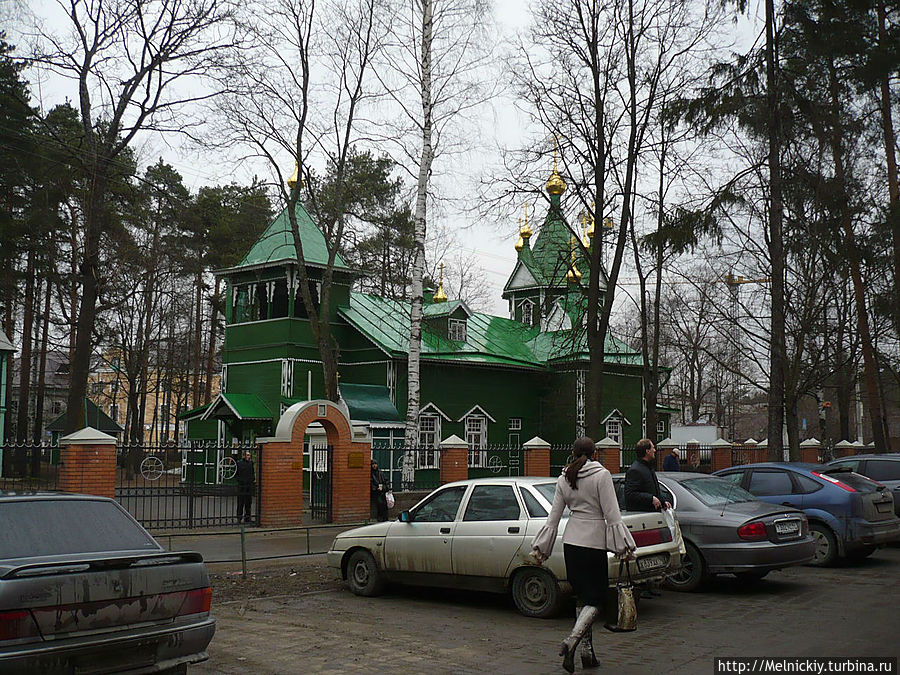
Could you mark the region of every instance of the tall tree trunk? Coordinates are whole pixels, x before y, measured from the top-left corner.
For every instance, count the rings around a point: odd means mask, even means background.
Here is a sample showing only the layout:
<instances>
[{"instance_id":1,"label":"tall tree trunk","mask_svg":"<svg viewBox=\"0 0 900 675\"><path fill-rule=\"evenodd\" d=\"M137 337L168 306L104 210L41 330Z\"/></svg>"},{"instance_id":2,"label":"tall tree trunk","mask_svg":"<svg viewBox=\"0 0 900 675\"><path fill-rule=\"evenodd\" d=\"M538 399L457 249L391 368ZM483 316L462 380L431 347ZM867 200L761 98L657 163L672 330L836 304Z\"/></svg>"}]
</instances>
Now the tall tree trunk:
<instances>
[{"instance_id":1,"label":"tall tree trunk","mask_svg":"<svg viewBox=\"0 0 900 675\"><path fill-rule=\"evenodd\" d=\"M43 439L43 428L44 404L46 385L46 371L49 317L51 294L51 284L48 276L45 283L40 346L39 351L39 359L35 414L33 433L34 444L39 444ZM40 448L35 448L32 454L32 475L38 476L40 472Z\"/></svg>"},{"instance_id":2,"label":"tall tree trunk","mask_svg":"<svg viewBox=\"0 0 900 675\"><path fill-rule=\"evenodd\" d=\"M22 351L20 359L17 420L16 429L16 438L19 443L24 443L29 437L29 429L30 389L32 370L32 355L35 294L34 243L29 241L25 275L25 286L23 307ZM19 474L25 476L26 460L24 448L16 448L16 463Z\"/></svg>"},{"instance_id":3,"label":"tall tree trunk","mask_svg":"<svg viewBox=\"0 0 900 675\"><path fill-rule=\"evenodd\" d=\"M414 258L412 272L411 295L410 328L408 351L408 391L406 415L405 444L407 448L417 447L418 439L418 415L420 403L420 361L423 306L423 280L425 257L425 244L427 224L427 197L433 159L432 130L432 62L433 0L421 0L422 21L421 64L422 145L417 182L414 234Z\"/></svg>"},{"instance_id":4,"label":"tall tree trunk","mask_svg":"<svg viewBox=\"0 0 900 675\"><path fill-rule=\"evenodd\" d=\"M857 246L848 199L847 178L844 163L843 146L843 131L840 119L840 106L839 89L836 70L833 60L829 60L828 66L833 128L829 139L837 186L840 194L841 226L844 235L845 253L849 259L858 331L864 366L864 378L867 396L867 402L872 428L875 451L881 453L889 451L889 442L887 432L887 420L883 412L878 381L879 372L867 315L865 292L861 270L861 252Z\"/></svg>"},{"instance_id":5,"label":"tall tree trunk","mask_svg":"<svg viewBox=\"0 0 900 675\"><path fill-rule=\"evenodd\" d=\"M884 73L880 79L880 112L886 159L890 205L889 206L889 219L892 235L894 287L893 300L893 314L895 331L900 335L900 183L895 149L896 144L891 107L891 92L888 74ZM885 4L882 0L877 3L878 43L884 50L889 44L886 28L886 17Z\"/></svg>"},{"instance_id":6,"label":"tall tree trunk","mask_svg":"<svg viewBox=\"0 0 900 675\"><path fill-rule=\"evenodd\" d=\"M765 49L768 133L768 168L770 197L769 214L768 250L771 268L770 294L771 298L769 389L768 396L768 460L779 461L783 459L784 393L784 384L786 352L784 282L783 202L781 160L780 84L777 75L777 38L774 0L765 0L765 24L766 42Z\"/></svg>"},{"instance_id":7,"label":"tall tree trunk","mask_svg":"<svg viewBox=\"0 0 900 675\"><path fill-rule=\"evenodd\" d=\"M202 330L202 271L198 271L195 278L195 318L193 348L193 354L191 362L192 376L192 406L196 407L200 405L200 383ZM271 303L271 298L267 298L267 303Z\"/></svg>"},{"instance_id":8,"label":"tall tree trunk","mask_svg":"<svg viewBox=\"0 0 900 675\"><path fill-rule=\"evenodd\" d=\"M789 457L792 462L800 461L800 450L799 446L800 440L800 435L797 400L789 399L786 403L786 409L785 422L787 430L789 453Z\"/></svg>"},{"instance_id":9,"label":"tall tree trunk","mask_svg":"<svg viewBox=\"0 0 900 675\"><path fill-rule=\"evenodd\" d=\"M219 303L219 298L221 286L221 278L217 275L215 278L214 299L212 303L210 321L209 342L207 354L205 373L205 382L203 398L202 404L211 402L212 395L212 383L217 343L217 319Z\"/></svg>"}]
</instances>

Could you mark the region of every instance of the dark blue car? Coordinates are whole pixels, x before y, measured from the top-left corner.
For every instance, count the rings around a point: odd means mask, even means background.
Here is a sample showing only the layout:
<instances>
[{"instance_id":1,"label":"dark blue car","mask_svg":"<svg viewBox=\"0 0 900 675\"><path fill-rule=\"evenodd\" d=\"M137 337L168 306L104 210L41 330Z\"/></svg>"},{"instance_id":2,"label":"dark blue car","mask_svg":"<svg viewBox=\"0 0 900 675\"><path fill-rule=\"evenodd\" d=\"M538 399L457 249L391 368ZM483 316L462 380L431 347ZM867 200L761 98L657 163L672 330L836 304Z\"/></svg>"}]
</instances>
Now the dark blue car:
<instances>
[{"instance_id":1,"label":"dark blue car","mask_svg":"<svg viewBox=\"0 0 900 675\"><path fill-rule=\"evenodd\" d=\"M759 463L728 468L715 472L766 502L802 509L807 515L810 533L816 541L815 556L811 564L823 566L833 564L839 557L862 558L871 554L881 545L900 540L900 518L895 516L891 491L878 483L845 468L799 463Z\"/></svg>"}]
</instances>

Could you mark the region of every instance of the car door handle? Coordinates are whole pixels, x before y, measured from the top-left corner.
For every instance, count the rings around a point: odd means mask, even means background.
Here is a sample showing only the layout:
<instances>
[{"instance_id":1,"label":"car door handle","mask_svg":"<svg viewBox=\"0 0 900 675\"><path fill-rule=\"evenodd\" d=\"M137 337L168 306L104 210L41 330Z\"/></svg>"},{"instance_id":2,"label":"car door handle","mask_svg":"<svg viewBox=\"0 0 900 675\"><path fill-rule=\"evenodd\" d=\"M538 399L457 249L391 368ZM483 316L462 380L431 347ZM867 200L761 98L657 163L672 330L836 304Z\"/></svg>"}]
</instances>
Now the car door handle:
<instances>
[{"instance_id":1,"label":"car door handle","mask_svg":"<svg viewBox=\"0 0 900 675\"><path fill-rule=\"evenodd\" d=\"M508 527L508 533L513 534L519 533L520 529L518 526L510 526L512 527Z\"/></svg>"},{"instance_id":2,"label":"car door handle","mask_svg":"<svg viewBox=\"0 0 900 675\"><path fill-rule=\"evenodd\" d=\"M444 527L440 528L440 533L443 534L449 534L450 532L450 528L448 527Z\"/></svg>"},{"instance_id":3,"label":"car door handle","mask_svg":"<svg viewBox=\"0 0 900 675\"><path fill-rule=\"evenodd\" d=\"M786 501L781 503L783 504L782 505L793 507L797 508L795 507L797 506L793 503Z\"/></svg>"}]
</instances>

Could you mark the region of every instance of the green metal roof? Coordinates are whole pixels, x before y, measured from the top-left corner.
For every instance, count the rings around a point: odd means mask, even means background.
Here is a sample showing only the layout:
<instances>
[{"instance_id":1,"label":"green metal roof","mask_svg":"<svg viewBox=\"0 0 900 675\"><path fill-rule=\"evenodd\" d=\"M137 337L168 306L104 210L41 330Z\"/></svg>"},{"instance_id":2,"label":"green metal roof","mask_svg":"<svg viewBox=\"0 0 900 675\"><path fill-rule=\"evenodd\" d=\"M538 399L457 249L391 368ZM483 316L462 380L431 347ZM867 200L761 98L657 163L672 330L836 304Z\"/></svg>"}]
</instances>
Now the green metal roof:
<instances>
[{"instance_id":1,"label":"green metal roof","mask_svg":"<svg viewBox=\"0 0 900 675\"><path fill-rule=\"evenodd\" d=\"M176 415L177 419L188 419L201 416L203 412L207 410L211 404L208 403L189 410L184 411Z\"/></svg>"},{"instance_id":2,"label":"green metal roof","mask_svg":"<svg viewBox=\"0 0 900 675\"><path fill-rule=\"evenodd\" d=\"M226 417L235 417L239 419L273 419L273 413L268 407L256 394L234 393L221 393L211 404L203 415L203 419Z\"/></svg>"},{"instance_id":3,"label":"green metal roof","mask_svg":"<svg viewBox=\"0 0 900 675\"><path fill-rule=\"evenodd\" d=\"M559 196L553 195L551 199L550 207L543 223L539 229L531 252L534 262L534 266L539 272L541 279L538 278L531 266L526 265L537 279L548 285L565 286L568 258L570 254L570 237L573 236L566 222L560 206Z\"/></svg>"},{"instance_id":4,"label":"green metal roof","mask_svg":"<svg viewBox=\"0 0 900 675\"><path fill-rule=\"evenodd\" d=\"M461 307L467 315L471 315L471 312L462 300L457 299L444 302L426 304L423 309L423 314L426 319L448 316Z\"/></svg>"},{"instance_id":5,"label":"green metal roof","mask_svg":"<svg viewBox=\"0 0 900 675\"><path fill-rule=\"evenodd\" d=\"M89 426L105 433L112 434L119 433L125 430L122 427L105 413L102 409L89 399L85 397L84 401L85 413L85 426ZM49 422L46 426L47 431L63 433L65 429L66 412L63 413Z\"/></svg>"},{"instance_id":6,"label":"green metal roof","mask_svg":"<svg viewBox=\"0 0 900 675\"><path fill-rule=\"evenodd\" d=\"M0 351L14 352L15 348L10 341L4 331L0 327Z\"/></svg>"},{"instance_id":7,"label":"green metal roof","mask_svg":"<svg viewBox=\"0 0 900 675\"><path fill-rule=\"evenodd\" d=\"M347 404L353 419L367 420L373 422L397 422L401 421L400 415L390 397L390 392L387 386L359 384L341 382L339 387L341 396Z\"/></svg>"},{"instance_id":8,"label":"green metal roof","mask_svg":"<svg viewBox=\"0 0 900 675\"><path fill-rule=\"evenodd\" d=\"M539 328L528 326L517 321L474 312L467 320L467 341L452 341L431 331L427 323L423 325L422 340L422 360L444 360L482 364L500 364L524 367L539 368L554 360L587 360L586 337L582 331L541 332ZM341 307L339 312L342 317L384 351L393 356L404 357L408 350L410 304L363 293L351 293L350 307ZM641 355L620 341L608 337L606 343L607 362L631 365L641 365Z\"/></svg>"},{"instance_id":9,"label":"green metal roof","mask_svg":"<svg viewBox=\"0 0 900 675\"><path fill-rule=\"evenodd\" d=\"M273 263L297 260L287 208L285 208L273 221L237 266L226 269L221 272L234 272L242 269L262 267ZM298 201L295 211L304 257L306 264L327 267L329 254L324 236L302 204ZM339 254L335 254L335 269L349 269Z\"/></svg>"}]
</instances>

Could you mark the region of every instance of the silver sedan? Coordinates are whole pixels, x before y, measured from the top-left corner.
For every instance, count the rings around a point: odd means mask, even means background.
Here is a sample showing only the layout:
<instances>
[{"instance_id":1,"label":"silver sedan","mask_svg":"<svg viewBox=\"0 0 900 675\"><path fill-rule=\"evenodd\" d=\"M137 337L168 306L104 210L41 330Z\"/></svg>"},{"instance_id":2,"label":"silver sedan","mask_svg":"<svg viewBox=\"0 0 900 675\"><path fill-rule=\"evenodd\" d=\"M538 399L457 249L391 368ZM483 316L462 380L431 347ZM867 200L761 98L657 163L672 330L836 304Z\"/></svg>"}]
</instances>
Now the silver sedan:
<instances>
[{"instance_id":1,"label":"silver sedan","mask_svg":"<svg viewBox=\"0 0 900 675\"><path fill-rule=\"evenodd\" d=\"M732 483L715 476L686 472L659 472L657 476L668 501L674 505L685 541L686 553L682 568L667 579L667 585L675 590L692 591L711 575L732 574L745 581L758 581L771 571L811 562L815 546L805 514L794 508L774 505L763 501ZM622 503L624 476L618 475L613 478Z\"/></svg>"},{"instance_id":2,"label":"silver sedan","mask_svg":"<svg viewBox=\"0 0 900 675\"><path fill-rule=\"evenodd\" d=\"M328 564L339 570L353 592L364 597L378 594L387 582L472 589L500 593L510 592L519 611L526 616L549 617L557 613L564 595L569 592L561 541L568 515L563 515L553 555L540 567L530 557L532 539L548 518L556 485L555 479L523 477L517 478L475 479L443 485L394 521L365 526L338 534L328 554ZM629 567L634 582L657 582L679 569L684 545L676 525L675 537L659 513L628 514L624 519L639 547ZM619 570L619 561L609 553L609 581L614 584Z\"/></svg>"}]
</instances>

